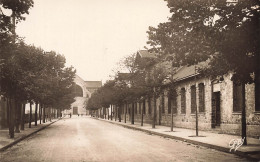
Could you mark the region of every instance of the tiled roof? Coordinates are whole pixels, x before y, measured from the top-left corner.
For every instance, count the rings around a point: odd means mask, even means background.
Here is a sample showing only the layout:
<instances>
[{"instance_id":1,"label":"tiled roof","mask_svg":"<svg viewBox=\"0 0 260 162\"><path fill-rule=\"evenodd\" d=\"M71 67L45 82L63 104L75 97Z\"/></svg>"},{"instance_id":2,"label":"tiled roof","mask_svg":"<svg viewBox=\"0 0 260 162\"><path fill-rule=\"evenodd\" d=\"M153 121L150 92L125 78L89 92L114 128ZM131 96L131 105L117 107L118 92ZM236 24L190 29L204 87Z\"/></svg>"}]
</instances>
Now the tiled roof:
<instances>
[{"instance_id":1,"label":"tiled roof","mask_svg":"<svg viewBox=\"0 0 260 162\"><path fill-rule=\"evenodd\" d=\"M130 73L118 73L118 78L122 80L129 80L130 76L131 76Z\"/></svg>"},{"instance_id":2,"label":"tiled roof","mask_svg":"<svg viewBox=\"0 0 260 162\"><path fill-rule=\"evenodd\" d=\"M148 52L148 50L140 50L136 53L139 54L141 58L156 58L156 53L152 52L154 53Z\"/></svg>"},{"instance_id":3,"label":"tiled roof","mask_svg":"<svg viewBox=\"0 0 260 162\"><path fill-rule=\"evenodd\" d=\"M208 66L208 62L206 61L204 62L200 62L199 64L195 65L188 66L184 66L178 69L174 75L173 76L173 80L178 81L182 80L195 76L196 73L196 75L200 74L197 72L195 73L195 67L198 68Z\"/></svg>"},{"instance_id":4,"label":"tiled roof","mask_svg":"<svg viewBox=\"0 0 260 162\"><path fill-rule=\"evenodd\" d=\"M189 78L193 76L195 76L195 65L191 66L185 66L179 69L173 76L173 80L178 81L183 80Z\"/></svg>"},{"instance_id":5,"label":"tiled roof","mask_svg":"<svg viewBox=\"0 0 260 162\"><path fill-rule=\"evenodd\" d=\"M97 88L102 86L102 81L85 81L86 87L89 88Z\"/></svg>"}]
</instances>

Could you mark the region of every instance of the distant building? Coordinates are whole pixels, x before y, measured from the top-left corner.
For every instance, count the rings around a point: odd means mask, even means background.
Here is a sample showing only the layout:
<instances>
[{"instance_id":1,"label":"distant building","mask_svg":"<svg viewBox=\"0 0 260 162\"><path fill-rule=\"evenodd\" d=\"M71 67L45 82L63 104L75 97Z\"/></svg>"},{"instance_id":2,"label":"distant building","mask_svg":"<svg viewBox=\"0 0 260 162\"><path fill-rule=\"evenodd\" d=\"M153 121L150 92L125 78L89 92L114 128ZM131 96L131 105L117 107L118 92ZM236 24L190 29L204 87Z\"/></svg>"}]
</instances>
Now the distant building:
<instances>
[{"instance_id":1,"label":"distant building","mask_svg":"<svg viewBox=\"0 0 260 162\"><path fill-rule=\"evenodd\" d=\"M76 84L74 89L75 99L76 100L75 102L71 104L71 109L69 110L65 110L64 114L69 114L71 113L73 115L88 115L89 113L86 109L86 104L92 93L96 91L98 88L102 86L102 81L85 81L77 75L76 75L74 79L74 81Z\"/></svg>"}]
</instances>

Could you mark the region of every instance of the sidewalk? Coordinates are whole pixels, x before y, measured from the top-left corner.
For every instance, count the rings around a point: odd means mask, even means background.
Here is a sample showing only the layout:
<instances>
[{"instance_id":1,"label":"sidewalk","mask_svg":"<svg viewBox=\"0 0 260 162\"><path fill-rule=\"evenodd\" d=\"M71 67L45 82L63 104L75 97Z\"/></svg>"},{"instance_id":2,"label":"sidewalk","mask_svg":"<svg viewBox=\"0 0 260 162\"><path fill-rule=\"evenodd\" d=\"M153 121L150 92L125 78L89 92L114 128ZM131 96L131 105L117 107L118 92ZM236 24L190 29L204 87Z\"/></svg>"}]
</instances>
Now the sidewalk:
<instances>
[{"instance_id":1,"label":"sidewalk","mask_svg":"<svg viewBox=\"0 0 260 162\"><path fill-rule=\"evenodd\" d=\"M5 150L10 147L26 138L36 133L54 123L60 119L52 119L52 122L48 121L45 123L40 124L39 119L37 123L39 125L35 126L34 127L34 122L31 123L31 128L29 128L29 124L27 122L25 125L25 130L24 130L19 133L15 133L14 137L12 140L9 136L9 130L7 129L9 128L0 130L0 152Z\"/></svg>"},{"instance_id":2,"label":"sidewalk","mask_svg":"<svg viewBox=\"0 0 260 162\"><path fill-rule=\"evenodd\" d=\"M199 136L195 137L196 131L191 129L177 128L173 127L173 132L170 131L170 127L158 125L156 125L154 129L153 129L151 124L146 124L145 122L143 127L139 122L135 122L133 126L128 120L125 124L123 119L120 123L117 119L117 121L113 121L105 119L100 119L99 117L99 120L104 121L123 126L124 127L141 131L151 134L162 136L166 138L169 138L179 140L197 145L198 145L214 149L225 152L232 153L245 157L246 157L252 160L260 160L260 139L252 138L248 137L247 140L248 145L239 147L235 152L234 149L230 152L230 149L229 144L232 139L241 139L241 137L239 136L225 134L221 134L213 133L206 131L200 131L199 129Z\"/></svg>"}]
</instances>

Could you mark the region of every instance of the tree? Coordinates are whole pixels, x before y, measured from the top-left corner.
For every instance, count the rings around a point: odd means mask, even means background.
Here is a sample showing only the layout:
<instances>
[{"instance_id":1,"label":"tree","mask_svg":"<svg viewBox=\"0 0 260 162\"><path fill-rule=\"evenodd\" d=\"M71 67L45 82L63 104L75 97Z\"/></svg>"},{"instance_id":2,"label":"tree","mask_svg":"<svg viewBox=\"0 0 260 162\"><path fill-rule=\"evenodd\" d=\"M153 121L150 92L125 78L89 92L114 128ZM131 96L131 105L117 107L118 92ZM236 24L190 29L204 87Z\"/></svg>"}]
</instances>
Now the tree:
<instances>
[{"instance_id":1,"label":"tree","mask_svg":"<svg viewBox=\"0 0 260 162\"><path fill-rule=\"evenodd\" d=\"M33 1L31 0L22 0L24 1L17 0L13 1L9 0L4 0L0 1L0 7L13 10L12 11L12 18L13 22L11 24L10 18L8 21L8 16L4 15L1 9L0 18L0 32L1 36L0 40L1 48L0 46L1 58L0 56L1 61L1 65L9 65L14 66L14 60L12 60L14 57L16 52L12 49L16 49L14 48L9 48L15 46L15 19L17 18L18 21L26 19L22 16L22 15L26 13L29 14L28 10L33 6ZM9 133L11 138L15 137L14 136L14 121L13 116L14 118L15 109L18 110L18 104L16 99L14 95L17 87L15 84L15 80L13 83L12 79L14 79L14 69L13 67L9 67L11 72L9 76L10 77L12 82L10 83L6 89L10 90L12 91L7 92L6 90L5 93L9 98L8 97L9 107ZM10 28L12 33L12 37L11 39L10 32ZM14 103L15 108L14 108L12 104L13 100L15 104ZM9 54L13 55L10 58ZM4 69L1 69L1 73L2 71ZM2 78L0 81L2 82ZM17 132L19 132L18 129ZM12 40L12 45L11 43Z\"/></svg>"},{"instance_id":2,"label":"tree","mask_svg":"<svg viewBox=\"0 0 260 162\"><path fill-rule=\"evenodd\" d=\"M15 14L14 15L17 19L18 21L23 20L25 20L25 17L23 17L23 14L29 14L29 10L34 4L33 0L1 0L0 3L3 7L7 9L11 9Z\"/></svg>"}]
</instances>

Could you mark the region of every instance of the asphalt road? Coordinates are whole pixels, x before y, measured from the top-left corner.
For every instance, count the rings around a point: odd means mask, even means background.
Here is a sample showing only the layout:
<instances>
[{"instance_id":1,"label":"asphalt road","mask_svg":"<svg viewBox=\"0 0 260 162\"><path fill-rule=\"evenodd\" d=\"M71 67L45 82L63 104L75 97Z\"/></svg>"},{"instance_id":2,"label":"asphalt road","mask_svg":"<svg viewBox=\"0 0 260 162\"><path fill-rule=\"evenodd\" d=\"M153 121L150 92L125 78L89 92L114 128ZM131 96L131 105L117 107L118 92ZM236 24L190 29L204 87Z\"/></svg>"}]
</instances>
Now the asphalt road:
<instances>
[{"instance_id":1,"label":"asphalt road","mask_svg":"<svg viewBox=\"0 0 260 162\"><path fill-rule=\"evenodd\" d=\"M246 159L241 158L233 154L229 154L206 148L171 139L168 139L138 131L129 129L109 123L86 117L77 117L69 119L63 119L12 147L0 154L0 161L3 162L7 161L28 162L46 161L47 162L62 162L71 161L75 162L86 161L106 161L110 162L119 161L132 161L136 162L140 161L144 162L155 161L161 162L162 161L246 161Z\"/></svg>"}]
</instances>

